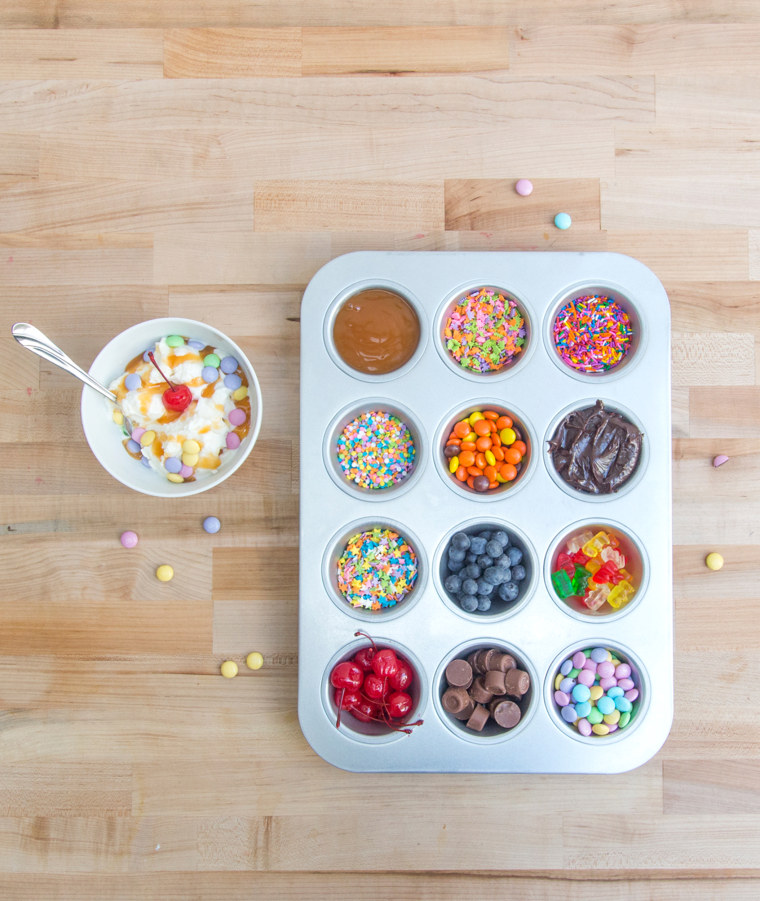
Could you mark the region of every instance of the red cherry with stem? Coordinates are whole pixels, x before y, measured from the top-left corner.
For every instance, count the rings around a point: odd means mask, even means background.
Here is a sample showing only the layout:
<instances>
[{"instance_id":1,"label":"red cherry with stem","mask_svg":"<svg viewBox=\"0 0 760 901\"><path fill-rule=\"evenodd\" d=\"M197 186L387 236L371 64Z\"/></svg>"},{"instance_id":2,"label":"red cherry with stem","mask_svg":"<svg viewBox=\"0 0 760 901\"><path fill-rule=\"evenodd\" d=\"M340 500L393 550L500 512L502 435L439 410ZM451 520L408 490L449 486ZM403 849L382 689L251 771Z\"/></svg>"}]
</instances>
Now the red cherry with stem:
<instances>
[{"instance_id":1,"label":"red cherry with stem","mask_svg":"<svg viewBox=\"0 0 760 901\"><path fill-rule=\"evenodd\" d=\"M336 722L336 728L340 727L341 713L344 710L350 710L362 701L362 697L357 691L344 688L340 688L335 690L335 701L338 711Z\"/></svg>"},{"instance_id":2,"label":"red cherry with stem","mask_svg":"<svg viewBox=\"0 0 760 901\"><path fill-rule=\"evenodd\" d=\"M162 399L166 409L175 412L183 412L190 404L192 400L192 394L189 388L185 385L176 385L171 382L162 371L156 362L153 352L149 352L148 356L152 363L170 387L163 393Z\"/></svg>"},{"instance_id":3,"label":"red cherry with stem","mask_svg":"<svg viewBox=\"0 0 760 901\"><path fill-rule=\"evenodd\" d=\"M378 715L380 711L378 705L368 700L360 699L359 703L350 708L350 712L358 719L363 722L367 722L371 720L379 720Z\"/></svg>"},{"instance_id":4,"label":"red cherry with stem","mask_svg":"<svg viewBox=\"0 0 760 901\"><path fill-rule=\"evenodd\" d=\"M386 701L386 708L389 715L394 718L400 718L408 715L412 709L413 703L411 696L405 692L398 691L390 694Z\"/></svg>"},{"instance_id":5,"label":"red cherry with stem","mask_svg":"<svg viewBox=\"0 0 760 901\"><path fill-rule=\"evenodd\" d=\"M360 668L351 661L345 661L336 665L331 672L330 679L332 685L337 688L343 688L358 691L362 686L364 675Z\"/></svg>"},{"instance_id":6,"label":"red cherry with stem","mask_svg":"<svg viewBox=\"0 0 760 901\"><path fill-rule=\"evenodd\" d=\"M372 660L376 651L374 647L370 646L362 648L354 654L353 660L360 668L366 672L372 672Z\"/></svg>"},{"instance_id":7,"label":"red cherry with stem","mask_svg":"<svg viewBox=\"0 0 760 901\"><path fill-rule=\"evenodd\" d=\"M411 685L414 679L414 673L412 668L408 662L402 658L397 658L398 662L398 669L393 675L389 677L389 683L392 688L401 691L406 691Z\"/></svg>"},{"instance_id":8,"label":"red cherry with stem","mask_svg":"<svg viewBox=\"0 0 760 901\"><path fill-rule=\"evenodd\" d=\"M362 689L366 696L372 700L377 701L382 700L389 690L388 679L380 676L374 673L368 673L365 677Z\"/></svg>"},{"instance_id":9,"label":"red cherry with stem","mask_svg":"<svg viewBox=\"0 0 760 901\"><path fill-rule=\"evenodd\" d=\"M384 648L375 654L372 661L373 672L380 676L389 677L394 675L398 669L398 660L393 650L389 648Z\"/></svg>"}]
</instances>

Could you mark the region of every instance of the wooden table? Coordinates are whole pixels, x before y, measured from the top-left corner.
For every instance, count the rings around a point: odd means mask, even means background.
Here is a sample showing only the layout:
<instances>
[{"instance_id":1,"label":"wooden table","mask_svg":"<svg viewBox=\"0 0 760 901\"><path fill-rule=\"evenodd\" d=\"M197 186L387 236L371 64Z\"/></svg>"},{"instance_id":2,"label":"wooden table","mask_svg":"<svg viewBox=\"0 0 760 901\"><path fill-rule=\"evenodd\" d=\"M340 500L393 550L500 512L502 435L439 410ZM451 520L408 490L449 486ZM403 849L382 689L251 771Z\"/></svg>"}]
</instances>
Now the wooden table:
<instances>
[{"instance_id":1,"label":"wooden table","mask_svg":"<svg viewBox=\"0 0 760 901\"><path fill-rule=\"evenodd\" d=\"M0 612L0 895L8 899L114 898L576 899L595 891L610 899L754 899L760 895L760 781L758 525L760 402L755 344L760 328L760 7L748 0L468 3L457 0L314 3L152 0L1 0L0 9L0 298L4 366L0 370L3 589ZM299 339L299 303L305 285L319 267L343 251L383 249L614 250L637 256L660 276L672 301L676 642L676 718L665 748L639 770L613 777L356 775L333 768L310 750L296 718ZM109 477L89 453L78 422L79 385L15 345L8 334L14 320L31 320L86 366L109 338L134 322L169 314L205 319L233 336L254 360L267 406L261 438L245 467L217 491L176 502L137 496ZM218 665L256 649L266 657L263 669L225 680ZM163 585L152 574L163 561L174 564L176 578ZM138 548L123 550L118 534L129 527L140 534ZM534 194L520 199L512 187L519 176L533 179ZM551 224L560 209L573 215L573 227L564 233ZM216 537L199 528L209 513L223 521ZM720 573L704 567L711 549L726 557ZM719 470L710 463L717 452L731 457Z\"/></svg>"}]
</instances>

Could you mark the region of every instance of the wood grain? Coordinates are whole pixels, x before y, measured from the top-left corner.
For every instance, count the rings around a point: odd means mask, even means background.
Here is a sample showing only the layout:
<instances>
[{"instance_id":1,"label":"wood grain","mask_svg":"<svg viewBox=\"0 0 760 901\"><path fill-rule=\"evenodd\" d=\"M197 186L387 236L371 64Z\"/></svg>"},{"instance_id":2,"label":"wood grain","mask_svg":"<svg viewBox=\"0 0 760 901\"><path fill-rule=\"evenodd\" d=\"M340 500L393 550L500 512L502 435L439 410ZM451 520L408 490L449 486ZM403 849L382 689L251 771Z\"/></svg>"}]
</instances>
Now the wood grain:
<instances>
[{"instance_id":1,"label":"wood grain","mask_svg":"<svg viewBox=\"0 0 760 901\"><path fill-rule=\"evenodd\" d=\"M754 0L577 0L320 1L28 0L0 3L0 312L0 450L6 478L0 493L0 564L0 896L10 899L250 898L448 901L464 897L578 901L598 892L613 901L754 901L760 894L760 735L755 700L760 679L760 457L760 155L760 8ZM309 749L297 722L299 378L299 347L301 294L316 270L339 254L360 250L601 250L636 256L660 277L671 299L676 716L665 746L644 767L618 776L359 775L333 768ZM118 484L93 458L78 426L79 385L11 341L10 324L32 320L85 367L111 337L139 320L177 314L211 322L237 340L257 367L267 412L258 444L244 467L216 491L175 502L139 496ZM126 527L139 532L140 544L127 552L117 539ZM210 513L223 521L218 535L205 535L199 524ZM164 561L176 568L173 582L158 583L153 572ZM710 550L724 555L724 569L712 573L703 562ZM241 667L234 681L218 675L225 658ZM574 218L566 233L552 226L560 209ZM513 191L520 176L534 181L530 198ZM244 667L251 649L265 656L262 670Z\"/></svg>"}]
</instances>

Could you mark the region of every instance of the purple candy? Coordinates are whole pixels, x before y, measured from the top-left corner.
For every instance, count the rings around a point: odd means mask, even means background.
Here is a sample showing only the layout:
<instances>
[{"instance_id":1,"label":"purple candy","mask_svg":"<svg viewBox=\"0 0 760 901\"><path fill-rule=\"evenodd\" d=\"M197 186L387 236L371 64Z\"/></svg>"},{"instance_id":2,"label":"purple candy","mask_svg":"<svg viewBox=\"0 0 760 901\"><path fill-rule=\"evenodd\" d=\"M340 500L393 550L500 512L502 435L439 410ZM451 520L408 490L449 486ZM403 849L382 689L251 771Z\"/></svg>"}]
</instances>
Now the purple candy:
<instances>
[{"instance_id":1,"label":"purple candy","mask_svg":"<svg viewBox=\"0 0 760 901\"><path fill-rule=\"evenodd\" d=\"M228 417L230 423L235 426L241 425L246 421L247 415L245 410L241 408L236 408L231 410Z\"/></svg>"},{"instance_id":2,"label":"purple candy","mask_svg":"<svg viewBox=\"0 0 760 901\"><path fill-rule=\"evenodd\" d=\"M136 441L134 439L130 438L127 442L126 446L128 451L132 453L140 453L142 449L140 444Z\"/></svg>"},{"instance_id":3,"label":"purple candy","mask_svg":"<svg viewBox=\"0 0 760 901\"><path fill-rule=\"evenodd\" d=\"M604 661L600 662L597 668L597 672L601 678L608 678L614 676L615 672L615 668L610 661Z\"/></svg>"},{"instance_id":4,"label":"purple candy","mask_svg":"<svg viewBox=\"0 0 760 901\"><path fill-rule=\"evenodd\" d=\"M226 438L226 444L228 449L235 449L240 446L241 441L238 435L233 432L229 432Z\"/></svg>"},{"instance_id":5,"label":"purple candy","mask_svg":"<svg viewBox=\"0 0 760 901\"><path fill-rule=\"evenodd\" d=\"M569 694L572 690L576 684L576 680L566 677L561 681L559 686L559 690L565 692Z\"/></svg>"},{"instance_id":6,"label":"purple candy","mask_svg":"<svg viewBox=\"0 0 760 901\"><path fill-rule=\"evenodd\" d=\"M565 706L561 710L561 715L564 720L569 723L573 723L576 721L577 717L574 705L570 704Z\"/></svg>"},{"instance_id":7,"label":"purple candy","mask_svg":"<svg viewBox=\"0 0 760 901\"><path fill-rule=\"evenodd\" d=\"M612 723L614 724L609 724L609 734L610 734L618 730L619 727L617 723Z\"/></svg>"},{"instance_id":8,"label":"purple candy","mask_svg":"<svg viewBox=\"0 0 760 901\"><path fill-rule=\"evenodd\" d=\"M601 678L599 684L604 691L615 686L618 683L614 677Z\"/></svg>"},{"instance_id":9,"label":"purple candy","mask_svg":"<svg viewBox=\"0 0 760 901\"><path fill-rule=\"evenodd\" d=\"M589 687L594 684L595 678L595 674L589 670L583 668L579 673L577 677L577 681L581 684Z\"/></svg>"},{"instance_id":10,"label":"purple candy","mask_svg":"<svg viewBox=\"0 0 760 901\"><path fill-rule=\"evenodd\" d=\"M586 659L582 669L588 670L596 674L597 668L597 663L590 657Z\"/></svg>"},{"instance_id":11,"label":"purple candy","mask_svg":"<svg viewBox=\"0 0 760 901\"><path fill-rule=\"evenodd\" d=\"M165 460L164 464L165 468L168 472L178 474L182 468L182 464L180 459L176 457L170 457Z\"/></svg>"},{"instance_id":12,"label":"purple candy","mask_svg":"<svg viewBox=\"0 0 760 901\"><path fill-rule=\"evenodd\" d=\"M232 373L225 376L224 380L224 384L229 390L233 391L242 386L242 380L240 376L236 373Z\"/></svg>"},{"instance_id":13,"label":"purple candy","mask_svg":"<svg viewBox=\"0 0 760 901\"><path fill-rule=\"evenodd\" d=\"M179 474L184 478L190 477L193 473L193 468L189 466L183 464L180 469Z\"/></svg>"},{"instance_id":14,"label":"purple candy","mask_svg":"<svg viewBox=\"0 0 760 901\"><path fill-rule=\"evenodd\" d=\"M635 684L632 679L628 678L618 679L618 684L624 691L629 690L635 687Z\"/></svg>"},{"instance_id":15,"label":"purple candy","mask_svg":"<svg viewBox=\"0 0 760 901\"><path fill-rule=\"evenodd\" d=\"M219 371L216 367L208 366L204 366L202 370L201 375L204 381L210 384L216 381L219 375Z\"/></svg>"},{"instance_id":16,"label":"purple candy","mask_svg":"<svg viewBox=\"0 0 760 901\"><path fill-rule=\"evenodd\" d=\"M570 702L570 696L566 693L560 690L554 692L554 699L556 703L559 707L563 707L567 706Z\"/></svg>"},{"instance_id":17,"label":"purple candy","mask_svg":"<svg viewBox=\"0 0 760 901\"><path fill-rule=\"evenodd\" d=\"M590 723L587 719L583 718L578 721L577 726L579 733L587 737L592 734L592 727Z\"/></svg>"},{"instance_id":18,"label":"purple candy","mask_svg":"<svg viewBox=\"0 0 760 901\"><path fill-rule=\"evenodd\" d=\"M132 430L131 437L134 441L139 442L141 437L145 433L146 429L142 427L137 427Z\"/></svg>"},{"instance_id":19,"label":"purple candy","mask_svg":"<svg viewBox=\"0 0 760 901\"><path fill-rule=\"evenodd\" d=\"M147 456L143 455L142 455L140 459L140 463L145 466L145 467L150 468L151 465L149 460Z\"/></svg>"},{"instance_id":20,"label":"purple candy","mask_svg":"<svg viewBox=\"0 0 760 901\"><path fill-rule=\"evenodd\" d=\"M573 668L572 660L568 658L568 659L563 662L560 668L560 672L563 676L567 676L568 674Z\"/></svg>"},{"instance_id":21,"label":"purple candy","mask_svg":"<svg viewBox=\"0 0 760 901\"><path fill-rule=\"evenodd\" d=\"M206 347L205 343L196 339L188 339L187 343L189 347L195 350L202 350Z\"/></svg>"},{"instance_id":22,"label":"purple candy","mask_svg":"<svg viewBox=\"0 0 760 901\"><path fill-rule=\"evenodd\" d=\"M618 680L629 677L631 674L631 668L629 664L625 663L621 663L616 667L615 671L615 675L618 679Z\"/></svg>"},{"instance_id":23,"label":"purple candy","mask_svg":"<svg viewBox=\"0 0 760 901\"><path fill-rule=\"evenodd\" d=\"M129 373L125 378L124 383L126 390L135 390L140 388L142 384L140 376L136 373Z\"/></svg>"},{"instance_id":24,"label":"purple candy","mask_svg":"<svg viewBox=\"0 0 760 901\"><path fill-rule=\"evenodd\" d=\"M608 653L606 649L600 647L593 649L591 653L591 657L595 662L600 663L608 660Z\"/></svg>"},{"instance_id":25,"label":"purple candy","mask_svg":"<svg viewBox=\"0 0 760 901\"><path fill-rule=\"evenodd\" d=\"M583 651L578 651L573 654L572 661L573 667L578 669L582 669L587 659Z\"/></svg>"},{"instance_id":26,"label":"purple candy","mask_svg":"<svg viewBox=\"0 0 760 901\"><path fill-rule=\"evenodd\" d=\"M238 362L236 358L232 356L225 356L220 363L220 369L226 374L234 373L238 367Z\"/></svg>"},{"instance_id":27,"label":"purple candy","mask_svg":"<svg viewBox=\"0 0 760 901\"><path fill-rule=\"evenodd\" d=\"M624 697L631 701L631 702L635 701L639 697L639 693L638 689L634 688L625 692Z\"/></svg>"}]
</instances>

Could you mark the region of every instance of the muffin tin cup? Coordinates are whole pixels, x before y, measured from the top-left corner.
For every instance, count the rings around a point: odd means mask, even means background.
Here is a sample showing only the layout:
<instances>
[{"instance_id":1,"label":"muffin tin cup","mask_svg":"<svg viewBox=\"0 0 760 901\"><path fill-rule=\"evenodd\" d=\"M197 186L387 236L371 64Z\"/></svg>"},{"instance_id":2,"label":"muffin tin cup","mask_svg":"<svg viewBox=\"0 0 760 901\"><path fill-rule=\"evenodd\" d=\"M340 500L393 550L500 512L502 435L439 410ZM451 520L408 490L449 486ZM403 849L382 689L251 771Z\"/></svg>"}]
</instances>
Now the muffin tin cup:
<instances>
[{"instance_id":1,"label":"muffin tin cup","mask_svg":"<svg viewBox=\"0 0 760 901\"><path fill-rule=\"evenodd\" d=\"M459 376L471 381L489 384L493 381L501 380L513 375L526 365L533 352L535 341L533 335L533 318L528 303L514 291L494 284L486 284L481 282L465 284L453 290L442 302L435 317L435 344L441 358L447 367ZM498 370L479 372L465 368L458 363L446 346L448 340L445 334L446 323L455 308L471 291L478 291L482 288L491 288L514 301L523 319L526 332L524 344L520 353Z\"/></svg>"},{"instance_id":2,"label":"muffin tin cup","mask_svg":"<svg viewBox=\"0 0 760 901\"><path fill-rule=\"evenodd\" d=\"M508 642L485 638L479 638L462 643L447 654L438 667L433 678L434 708L440 719L457 738L480 745L490 745L497 744L516 738L527 728L539 705L540 685L535 669L524 653ZM520 704L522 716L517 725L510 729L501 728L493 719L489 719L482 731L478 732L467 727L465 721L457 719L443 708L441 698L447 686L445 671L448 663L457 658L463 658L474 651L492 646L512 655L520 668L530 674L531 686Z\"/></svg>"},{"instance_id":3,"label":"muffin tin cup","mask_svg":"<svg viewBox=\"0 0 760 901\"><path fill-rule=\"evenodd\" d=\"M329 542L324 556L322 570L322 580L329 597L339 609L356 620L368 626L394 619L410 611L424 593L427 580L428 569L426 557L420 540L403 525L385 517L358 520L349 524L336 533ZM378 527L391 529L403 537L415 553L417 561L417 578L411 590L403 599L392 606L375 611L352 606L340 590L337 579L337 564L348 540L358 533Z\"/></svg>"},{"instance_id":4,"label":"muffin tin cup","mask_svg":"<svg viewBox=\"0 0 760 901\"><path fill-rule=\"evenodd\" d=\"M457 494L479 502L490 502L512 497L526 485L531 477L535 466L535 434L525 415L512 404L492 398L473 400L450 411L438 428L434 442L436 470L447 485ZM474 412L485 410L492 410L502 415L509 415L519 431L528 448L517 476L513 481L503 483L497 488L482 492L476 491L463 482L459 482L448 468L448 462L443 455L443 450L455 424Z\"/></svg>"},{"instance_id":5,"label":"muffin tin cup","mask_svg":"<svg viewBox=\"0 0 760 901\"><path fill-rule=\"evenodd\" d=\"M627 527L611 520L589 519L569 525L553 539L544 562L544 579L547 592L561 610L574 618L586 623L593 618L608 623L626 616L633 612L642 601L648 588L649 576L648 556L641 540ZM632 599L621 608L615 609L605 602L598 610L593 611L585 607L579 598L575 596L564 599L558 595L551 581L551 575L556 569L557 556L564 550L566 542L576 535L587 530L596 533L601 530L613 532L620 542L620 548L626 558L625 568L633 577L636 590Z\"/></svg>"},{"instance_id":6,"label":"muffin tin cup","mask_svg":"<svg viewBox=\"0 0 760 901\"><path fill-rule=\"evenodd\" d=\"M665 741L674 715L671 490L670 312L666 293L654 274L633 258L611 253L359 252L340 256L323 266L310 281L302 301L301 386L298 696L298 720L309 745L331 765L357 772L500 773L621 773L646 763ZM560 419L571 410L594 405L597 399L628 417L644 434L641 458L633 477L619 492L598 496L578 493L553 478L546 446ZM641 580L633 599L618 611L594 616L569 609L554 593L547 571L564 535L583 526L609 525L619 536L627 535L641 555ZM392 289L413 303L423 330L416 359L394 373L377 377L351 372L337 363L330 337L337 304L368 286ZM416 671L419 694L413 718L424 719L408 736L344 717L339 730L329 674L333 666L368 642L353 636L358 628L407 657ZM497 375L468 374L445 359L440 335L444 304L471 287L496 286L517 298L530 326L530 339L520 363ZM442 675L451 656L485 646L509 649L531 675L533 693L518 726L491 738L452 721L441 705ZM642 333L627 364L603 376L575 377L546 343L547 321L563 298L598 288L610 294L613 287L635 307ZM601 645L611 649L634 666L641 692L635 719L622 731L588 740L561 719L548 684L564 657L576 649ZM441 570L449 539L456 531L501 526L526 548L531 564L526 589L510 609L467 614L445 593ZM374 525L387 526L405 537L417 554L419 573L414 590L395 607L373 613L351 608L338 591L333 566L349 535ZM530 449L521 478L484 494L462 488L449 472L442 451L452 426L463 415L490 407L511 414ZM360 489L344 480L335 449L339 427L369 407L394 413L411 429L417 448L414 471L396 487L380 490Z\"/></svg>"},{"instance_id":7,"label":"muffin tin cup","mask_svg":"<svg viewBox=\"0 0 760 901\"><path fill-rule=\"evenodd\" d=\"M391 400L378 397L369 397L343 408L333 419L326 430L323 443L322 456L327 471L334 483L344 491L365 501L377 502L395 498L411 489L419 478L425 465L427 452L426 444L422 427L413 413L403 405ZM388 487L375 489L362 486L347 478L343 471L338 458L337 442L345 427L362 414L373 410L388 413L396 417L407 426L415 447L415 460L410 473L402 480Z\"/></svg>"},{"instance_id":8,"label":"muffin tin cup","mask_svg":"<svg viewBox=\"0 0 760 901\"><path fill-rule=\"evenodd\" d=\"M547 673L544 685L544 701L553 723L563 734L576 741L595 747L612 745L625 742L632 737L645 720L651 701L651 683L648 671L635 653L617 641L600 638L593 638L568 646L555 658ZM595 647L603 647L609 649L620 661L631 666L632 676L639 693L631 720L626 728L603 736L594 735L584 736L571 724L563 720L560 714L560 709L554 701L554 682L562 662L577 651Z\"/></svg>"},{"instance_id":9,"label":"muffin tin cup","mask_svg":"<svg viewBox=\"0 0 760 901\"><path fill-rule=\"evenodd\" d=\"M644 353L648 335L647 327L631 292L610 283L580 283L564 290L551 304L542 329L545 349L549 357L562 372L582 382L593 384L605 383L630 374L632 370ZM631 342L625 355L615 366L600 372L584 372L563 361L556 347L554 339L554 324L558 314L565 304L581 297L594 295L607 296L617 302L628 315L632 330Z\"/></svg>"},{"instance_id":10,"label":"muffin tin cup","mask_svg":"<svg viewBox=\"0 0 760 901\"><path fill-rule=\"evenodd\" d=\"M545 467L552 481L567 495L578 500L593 503L604 503L621 498L633 491L644 478L649 460L649 437L639 418L625 406L614 400L595 397L577 401L560 410L551 421L545 433L542 450ZM572 412L594 406L601 399L605 409L619 413L627 419L642 433L643 437L639 459L633 474L618 490L603 494L595 494L578 490L569 485L555 468L549 444L561 422Z\"/></svg>"},{"instance_id":11,"label":"muffin tin cup","mask_svg":"<svg viewBox=\"0 0 760 901\"><path fill-rule=\"evenodd\" d=\"M432 565L433 580L439 595L447 607L466 620L482 624L499 622L514 616L526 607L534 594L539 581L538 573L539 569L536 552L527 536L519 529L509 522L492 517L467 520L452 528L439 543ZM526 568L526 577L521 586L520 594L514 602L507 602L497 597L489 611L477 612L466 612L444 587L444 579L445 558L449 542L455 533L462 531L472 534L484 530L499 530L505 530L524 553L523 564Z\"/></svg>"},{"instance_id":12,"label":"muffin tin cup","mask_svg":"<svg viewBox=\"0 0 760 901\"><path fill-rule=\"evenodd\" d=\"M391 730L388 726L375 721L363 722L357 719L348 711L341 711L340 725L335 729L338 712L334 697L336 689L331 685L330 678L331 671L337 664L351 659L359 649L370 644L366 638L358 638L336 652L329 662L322 677L321 694L324 714L340 736L359 742L375 745L383 745L401 740L411 740L418 729L424 728L424 724L414 727L411 735ZM373 640L378 648L392 648L396 654L407 660L414 670L415 679L409 693L413 700L412 710L404 719L395 722L403 728L406 722L410 723L423 718L429 690L424 668L415 654L397 641L373 635Z\"/></svg>"},{"instance_id":13,"label":"muffin tin cup","mask_svg":"<svg viewBox=\"0 0 760 901\"><path fill-rule=\"evenodd\" d=\"M409 289L388 279L376 278L359 280L339 292L330 305L324 320L323 331L323 339L331 359L338 368L353 378L368 382L386 382L402 377L415 367L425 352L429 332L428 319L424 307ZM420 334L417 348L407 362L391 372L379 374L365 373L355 369L345 362L338 351L335 342L333 332L336 317L343 304L357 294L370 289L385 290L396 294L406 300L416 314L419 322Z\"/></svg>"}]
</instances>

